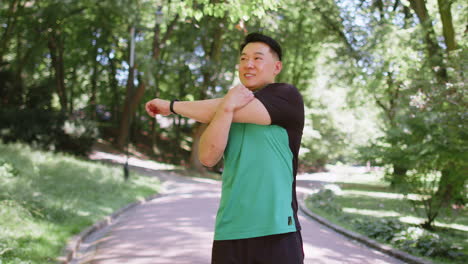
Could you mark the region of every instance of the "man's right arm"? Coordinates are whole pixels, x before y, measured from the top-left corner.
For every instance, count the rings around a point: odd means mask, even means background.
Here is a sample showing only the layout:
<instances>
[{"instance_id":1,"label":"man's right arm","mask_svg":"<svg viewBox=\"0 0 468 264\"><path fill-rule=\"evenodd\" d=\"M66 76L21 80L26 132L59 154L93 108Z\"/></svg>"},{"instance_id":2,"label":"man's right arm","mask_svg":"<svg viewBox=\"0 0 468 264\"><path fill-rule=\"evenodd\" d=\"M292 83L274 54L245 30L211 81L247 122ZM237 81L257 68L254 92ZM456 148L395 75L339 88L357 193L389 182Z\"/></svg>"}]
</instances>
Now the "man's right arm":
<instances>
[{"instance_id":1,"label":"man's right arm","mask_svg":"<svg viewBox=\"0 0 468 264\"><path fill-rule=\"evenodd\" d=\"M222 102L224 98L218 98L216 99L212 99L196 101L178 101L173 104L173 109L176 113L188 118L190 118L202 123L209 123L214 117L219 106ZM233 119L233 122L240 123L249 123L261 125L267 125L271 124L271 119L269 113L261 102L256 98L243 107L235 111ZM146 103L146 110L150 116L154 117L157 113L165 116L171 114L169 109L170 105L170 101L159 99L154 99Z\"/></svg>"},{"instance_id":2,"label":"man's right arm","mask_svg":"<svg viewBox=\"0 0 468 264\"><path fill-rule=\"evenodd\" d=\"M202 123L209 123L214 117L219 106L222 102L224 98L217 98L215 99L211 99L195 101L178 101L174 103L173 108L176 113L185 117L190 118Z\"/></svg>"},{"instance_id":3,"label":"man's right arm","mask_svg":"<svg viewBox=\"0 0 468 264\"><path fill-rule=\"evenodd\" d=\"M213 99L194 101L176 101L173 105L173 109L176 113L185 117L190 118L202 123L209 123L213 118L219 105L222 101L222 98L216 98L218 99ZM153 117L157 114L162 114L160 115L166 116L171 114L169 107L170 107L170 101L165 100L156 98L146 103L145 107L148 114Z\"/></svg>"}]
</instances>

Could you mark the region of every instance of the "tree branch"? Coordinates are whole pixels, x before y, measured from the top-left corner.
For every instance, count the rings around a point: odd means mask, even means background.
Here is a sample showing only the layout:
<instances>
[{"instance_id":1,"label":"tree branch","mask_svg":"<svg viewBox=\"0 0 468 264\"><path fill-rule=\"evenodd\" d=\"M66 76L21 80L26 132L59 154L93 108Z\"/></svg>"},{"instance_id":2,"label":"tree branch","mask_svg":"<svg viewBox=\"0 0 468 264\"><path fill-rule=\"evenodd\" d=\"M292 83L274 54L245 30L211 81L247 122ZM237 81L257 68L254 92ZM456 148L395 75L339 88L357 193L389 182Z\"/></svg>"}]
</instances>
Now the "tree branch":
<instances>
[{"instance_id":1,"label":"tree branch","mask_svg":"<svg viewBox=\"0 0 468 264\"><path fill-rule=\"evenodd\" d=\"M344 33L339 27L339 26L334 23L330 17L326 15L324 11L322 11L318 6L314 7L314 10L318 12L329 28L332 29L343 42L348 50L348 51L352 58L353 58L357 61L358 61L362 58L361 57L358 52L354 49Z\"/></svg>"}]
</instances>

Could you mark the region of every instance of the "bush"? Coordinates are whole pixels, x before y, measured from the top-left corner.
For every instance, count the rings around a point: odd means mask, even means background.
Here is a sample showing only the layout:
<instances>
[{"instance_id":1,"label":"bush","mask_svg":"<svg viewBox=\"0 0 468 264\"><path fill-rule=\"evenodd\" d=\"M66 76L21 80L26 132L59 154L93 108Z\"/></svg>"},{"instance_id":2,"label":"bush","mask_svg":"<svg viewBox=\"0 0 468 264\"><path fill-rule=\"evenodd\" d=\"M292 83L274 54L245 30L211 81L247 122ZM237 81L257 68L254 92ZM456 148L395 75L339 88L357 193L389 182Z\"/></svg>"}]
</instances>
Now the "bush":
<instances>
[{"instance_id":1,"label":"bush","mask_svg":"<svg viewBox=\"0 0 468 264\"><path fill-rule=\"evenodd\" d=\"M59 112L49 110L33 109L26 109L22 110L14 109L2 109L0 112L0 136L5 143L21 141L43 149L67 152L78 155L84 155L89 152L98 135L96 127L92 122L76 118L70 119L65 115Z\"/></svg>"},{"instance_id":2,"label":"bush","mask_svg":"<svg viewBox=\"0 0 468 264\"><path fill-rule=\"evenodd\" d=\"M405 229L405 225L396 219L383 219L373 220L365 218L357 218L352 221L355 228L365 234L369 237L379 239L383 241L387 242L393 239L395 234Z\"/></svg>"},{"instance_id":3,"label":"bush","mask_svg":"<svg viewBox=\"0 0 468 264\"><path fill-rule=\"evenodd\" d=\"M460 252L461 248L451 244L448 240L442 238L437 234L429 232L420 227L407 225L402 223L396 219L379 219L357 218L352 220L353 226L368 237L377 239L391 244L409 253L431 257L442 257L452 259L460 259L464 257L464 254Z\"/></svg>"},{"instance_id":4,"label":"bush","mask_svg":"<svg viewBox=\"0 0 468 264\"><path fill-rule=\"evenodd\" d=\"M424 202L423 212L426 219L423 227L429 230L433 228L433 224L437 217L441 215L444 210L450 210L452 205L465 206L467 202L467 191L465 187L467 180L466 173L468 166L468 132L466 118L465 88L462 80L453 80L442 85L436 85L428 80L419 80L415 79L415 83L406 90L405 101L398 104L408 104L394 119L394 124L386 128L384 136L379 138L367 147L361 148L362 159L371 161L376 165L387 165L393 167L386 176L386 180L390 181L393 187L398 187L403 194L414 193L427 197ZM423 89L430 86L432 89Z\"/></svg>"},{"instance_id":5,"label":"bush","mask_svg":"<svg viewBox=\"0 0 468 264\"><path fill-rule=\"evenodd\" d=\"M313 207L318 208L330 214L337 215L341 213L342 209L335 201L335 197L336 197L335 193L330 189L321 189L320 191L312 195L307 198L307 202Z\"/></svg>"},{"instance_id":6,"label":"bush","mask_svg":"<svg viewBox=\"0 0 468 264\"><path fill-rule=\"evenodd\" d=\"M446 239L442 238L437 234L432 233L425 230L419 227L408 227L408 228L398 233L397 232L392 240L393 244L394 243L404 250L414 254L418 254L430 257L448 257L454 259L463 257L463 254L459 252L461 250L455 245L451 245Z\"/></svg>"},{"instance_id":7,"label":"bush","mask_svg":"<svg viewBox=\"0 0 468 264\"><path fill-rule=\"evenodd\" d=\"M344 213L335 196L341 192L337 185L328 185L315 194L309 196L306 201L309 208L316 209L333 219L339 223L346 224L349 228L366 236L391 245L413 254L425 256L433 258L439 257L456 261L462 261L466 256L462 251L462 247L449 242L449 240L434 233L426 230L421 227L404 223L396 218L358 217L351 214Z\"/></svg>"},{"instance_id":8,"label":"bush","mask_svg":"<svg viewBox=\"0 0 468 264\"><path fill-rule=\"evenodd\" d=\"M121 168L83 160L66 154L55 154L43 151L38 151L25 144L18 143L5 145L0 142L0 264L33 264L54 263L66 242L74 235L118 209L127 204L156 193L159 187L158 181L153 178L133 174L129 181L124 181Z\"/></svg>"},{"instance_id":9,"label":"bush","mask_svg":"<svg viewBox=\"0 0 468 264\"><path fill-rule=\"evenodd\" d=\"M19 170L16 168L10 163L2 159L0 159L0 178L8 178L15 177L19 175Z\"/></svg>"}]
</instances>

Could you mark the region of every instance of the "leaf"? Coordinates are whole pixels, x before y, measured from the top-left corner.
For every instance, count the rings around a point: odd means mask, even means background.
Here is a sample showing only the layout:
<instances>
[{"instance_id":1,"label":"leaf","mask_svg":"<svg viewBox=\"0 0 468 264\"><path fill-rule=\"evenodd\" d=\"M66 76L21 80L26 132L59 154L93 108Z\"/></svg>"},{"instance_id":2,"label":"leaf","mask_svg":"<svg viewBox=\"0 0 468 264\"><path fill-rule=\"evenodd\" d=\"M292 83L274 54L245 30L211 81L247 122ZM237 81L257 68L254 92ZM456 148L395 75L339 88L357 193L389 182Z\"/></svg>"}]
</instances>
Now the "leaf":
<instances>
[{"instance_id":1,"label":"leaf","mask_svg":"<svg viewBox=\"0 0 468 264\"><path fill-rule=\"evenodd\" d=\"M203 16L203 12L200 10L195 10L194 13L194 18L198 21L200 21L201 20Z\"/></svg>"}]
</instances>

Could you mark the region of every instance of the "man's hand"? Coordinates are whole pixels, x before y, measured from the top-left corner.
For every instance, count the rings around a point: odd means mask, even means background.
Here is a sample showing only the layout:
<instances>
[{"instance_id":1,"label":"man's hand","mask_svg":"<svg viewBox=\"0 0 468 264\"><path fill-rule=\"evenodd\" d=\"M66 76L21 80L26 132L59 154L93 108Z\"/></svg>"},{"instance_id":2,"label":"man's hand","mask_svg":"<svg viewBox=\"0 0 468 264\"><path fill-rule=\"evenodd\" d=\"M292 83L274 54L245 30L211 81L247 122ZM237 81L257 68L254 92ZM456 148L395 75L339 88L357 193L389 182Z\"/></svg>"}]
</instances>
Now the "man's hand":
<instances>
[{"instance_id":1,"label":"man's hand","mask_svg":"<svg viewBox=\"0 0 468 264\"><path fill-rule=\"evenodd\" d=\"M170 103L169 101L156 98L146 103L145 108L148 114L152 117L153 117L157 114L161 115L166 116L171 114L170 109Z\"/></svg>"},{"instance_id":2,"label":"man's hand","mask_svg":"<svg viewBox=\"0 0 468 264\"><path fill-rule=\"evenodd\" d=\"M233 112L243 107L253 100L254 98L253 92L251 91L241 84L239 84L231 88L223 99L223 106L225 111L228 111Z\"/></svg>"}]
</instances>

